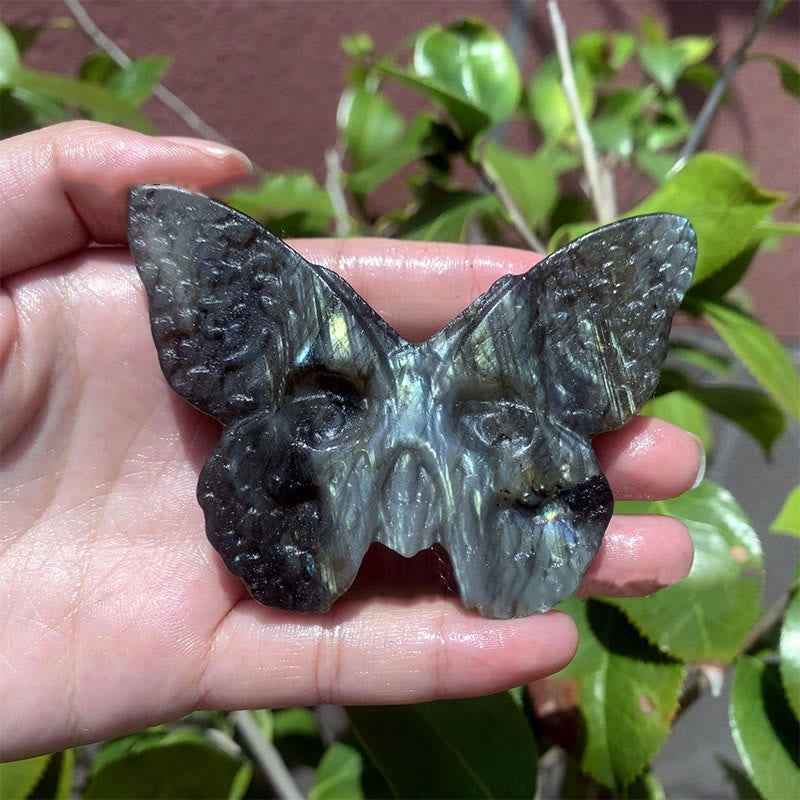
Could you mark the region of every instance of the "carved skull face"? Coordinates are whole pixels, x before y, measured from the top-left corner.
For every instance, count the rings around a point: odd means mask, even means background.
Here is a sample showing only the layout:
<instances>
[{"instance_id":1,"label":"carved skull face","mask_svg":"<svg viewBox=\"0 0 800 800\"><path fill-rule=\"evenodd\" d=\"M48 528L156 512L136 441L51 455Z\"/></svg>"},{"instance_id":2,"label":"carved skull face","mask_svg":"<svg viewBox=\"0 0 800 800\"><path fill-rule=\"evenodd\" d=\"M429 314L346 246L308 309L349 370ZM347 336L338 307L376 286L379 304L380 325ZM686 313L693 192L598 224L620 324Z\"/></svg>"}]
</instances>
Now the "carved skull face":
<instances>
[{"instance_id":1,"label":"carved skull face","mask_svg":"<svg viewBox=\"0 0 800 800\"><path fill-rule=\"evenodd\" d=\"M653 390L666 350L671 319L691 279L695 256L694 232L683 218L660 214L617 223L585 236L520 276L506 276L437 335L418 346L404 341L338 276L303 259L251 219L207 198L164 187L138 187L131 192L130 245L148 293L154 335L164 373L178 394L224 423L223 437L203 468L198 487L209 539L259 602L301 612L322 612L351 585L368 546L375 540L408 557L438 541L448 550L463 602L490 617L510 617L546 610L574 591L597 550L612 512L612 496L591 448L591 435L623 425Z\"/></svg>"}]
</instances>

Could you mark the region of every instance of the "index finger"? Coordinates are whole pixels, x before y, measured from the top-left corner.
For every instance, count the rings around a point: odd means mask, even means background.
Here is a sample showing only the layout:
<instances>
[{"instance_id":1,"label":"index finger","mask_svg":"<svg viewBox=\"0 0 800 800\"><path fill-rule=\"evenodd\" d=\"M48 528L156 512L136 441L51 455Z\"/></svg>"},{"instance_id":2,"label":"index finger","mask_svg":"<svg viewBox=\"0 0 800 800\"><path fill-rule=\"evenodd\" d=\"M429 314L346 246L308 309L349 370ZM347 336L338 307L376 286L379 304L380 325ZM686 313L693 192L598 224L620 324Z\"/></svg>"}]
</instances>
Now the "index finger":
<instances>
[{"instance_id":1,"label":"index finger","mask_svg":"<svg viewBox=\"0 0 800 800\"><path fill-rule=\"evenodd\" d=\"M150 181L194 188L214 185L240 176L250 169L248 158L232 148L201 140L149 136L102 123L77 121L59 124L10 138L0 143L0 265L0 275L5 276L46 263L84 248L90 243L123 244L127 241L127 195L131 184Z\"/></svg>"}]
</instances>

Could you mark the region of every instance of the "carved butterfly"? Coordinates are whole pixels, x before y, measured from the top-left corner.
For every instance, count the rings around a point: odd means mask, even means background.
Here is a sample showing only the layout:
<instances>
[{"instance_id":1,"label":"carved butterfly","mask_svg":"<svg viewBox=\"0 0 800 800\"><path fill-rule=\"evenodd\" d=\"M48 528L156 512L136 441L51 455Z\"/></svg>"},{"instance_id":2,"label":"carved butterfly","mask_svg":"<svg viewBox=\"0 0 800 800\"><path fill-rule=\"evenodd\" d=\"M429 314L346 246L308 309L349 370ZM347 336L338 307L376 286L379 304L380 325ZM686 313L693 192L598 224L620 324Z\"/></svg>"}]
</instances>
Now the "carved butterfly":
<instances>
[{"instance_id":1,"label":"carved butterfly","mask_svg":"<svg viewBox=\"0 0 800 800\"><path fill-rule=\"evenodd\" d=\"M592 435L620 427L638 410L656 386L674 313L689 285L696 258L696 236L686 219L666 213L627 219L589 233L540 262L525 274L503 277L441 331L420 345L404 341L339 275L307 261L249 217L209 198L172 187L136 186L130 192L129 245L147 291L153 335L166 379L179 396L224 424L221 440L204 465L197 489L209 540L260 603L294 611L323 612L352 584L369 544L378 541L406 557L439 542L448 551L463 602L488 617L505 618L546 610L574 591L598 549L612 512L612 495L591 446Z\"/></svg>"}]
</instances>

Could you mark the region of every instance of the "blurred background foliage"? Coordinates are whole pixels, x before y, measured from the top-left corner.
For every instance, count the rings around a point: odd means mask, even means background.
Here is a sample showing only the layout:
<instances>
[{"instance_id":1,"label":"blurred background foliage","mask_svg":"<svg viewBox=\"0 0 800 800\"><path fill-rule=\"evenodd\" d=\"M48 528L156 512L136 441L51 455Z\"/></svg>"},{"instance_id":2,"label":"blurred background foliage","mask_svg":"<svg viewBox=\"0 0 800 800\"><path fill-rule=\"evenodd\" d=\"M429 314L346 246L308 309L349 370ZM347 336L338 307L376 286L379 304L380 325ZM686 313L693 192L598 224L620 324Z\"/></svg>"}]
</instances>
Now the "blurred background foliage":
<instances>
[{"instance_id":1,"label":"blurred background foliage","mask_svg":"<svg viewBox=\"0 0 800 800\"><path fill-rule=\"evenodd\" d=\"M670 36L655 19L645 17L638 31L590 30L568 42L556 1L546 4L557 50L523 76L504 37L476 18L429 26L388 53L377 52L369 33L356 33L340 41L350 63L337 111L337 142L325 153L326 179L322 184L308 171L265 172L223 198L283 237L337 235L509 244L547 252L606 221L643 213L670 212L687 215L698 233L700 261L682 309L691 325L676 326L661 383L644 410L697 433L713 459L712 418L718 414L737 425L769 455L788 418L800 418L800 384L790 358L776 337L752 315L740 282L759 253L800 232L797 221L777 222L776 209L796 220L798 201L760 185L752 165L734 155L700 150L708 122L726 98L733 73L757 59L773 64L775 87L800 100L800 74L795 64L750 50L760 31L787 3L773 0L760 3L748 35L720 71L708 61L717 43L712 36ZM692 533L697 554L688 578L647 598L564 602L582 634L577 656L560 675L493 697L397 707L349 708L339 715L310 709L194 714L182 721L93 746L0 766L2 798L297 797L296 775L306 775L308 798L534 797L539 767L557 762L561 797L664 797L650 764L677 719L702 692L718 693L723 680L732 680L729 726L742 765L723 765L741 797L800 797L800 619L799 570L773 607L763 609L764 564L761 540L733 495L709 480L673 501L618 503L618 512L669 514L683 521ZM111 47L88 56L75 77L26 68L24 56L39 30L5 25L0 28L0 128L4 137L72 118L90 118L155 133L141 106L157 91L172 62L168 55L128 59ZM638 171L653 189L633 208L617 208L614 182L621 171ZM776 514L771 533L800 537L800 491L797 486ZM386 88L398 85L422 98L422 109L410 118L399 111ZM373 198L385 183L399 178L405 187L405 201L386 211ZM534 148L517 149L504 144L503 129L511 121L527 125ZM699 113L691 115L682 97L688 84L705 93ZM640 81L621 81L620 70L634 61ZM734 380L737 361L753 376L752 386ZM701 341L691 333L699 324L714 335Z\"/></svg>"}]
</instances>

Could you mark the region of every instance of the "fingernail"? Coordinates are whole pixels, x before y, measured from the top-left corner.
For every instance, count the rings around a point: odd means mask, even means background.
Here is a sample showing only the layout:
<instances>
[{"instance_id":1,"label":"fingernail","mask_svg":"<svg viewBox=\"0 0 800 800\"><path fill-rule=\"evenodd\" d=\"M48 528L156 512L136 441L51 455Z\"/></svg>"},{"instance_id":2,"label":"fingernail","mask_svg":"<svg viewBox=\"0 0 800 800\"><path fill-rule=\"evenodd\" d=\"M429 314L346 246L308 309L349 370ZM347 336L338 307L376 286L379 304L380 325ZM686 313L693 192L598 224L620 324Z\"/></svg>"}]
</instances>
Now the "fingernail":
<instances>
[{"instance_id":1,"label":"fingernail","mask_svg":"<svg viewBox=\"0 0 800 800\"><path fill-rule=\"evenodd\" d=\"M706 465L707 461L705 448L701 439L696 434L686 431L687 435L691 437L696 443L698 449L699 459L699 465L696 477L691 487L691 491L700 485L704 478L706 470Z\"/></svg>"},{"instance_id":2,"label":"fingernail","mask_svg":"<svg viewBox=\"0 0 800 800\"><path fill-rule=\"evenodd\" d=\"M249 158L242 152L232 147L218 143L197 138L176 136L161 136L160 138L164 140L192 147L204 153L220 160L223 160L229 157L233 157L240 161L251 173L253 170L253 165Z\"/></svg>"}]
</instances>

